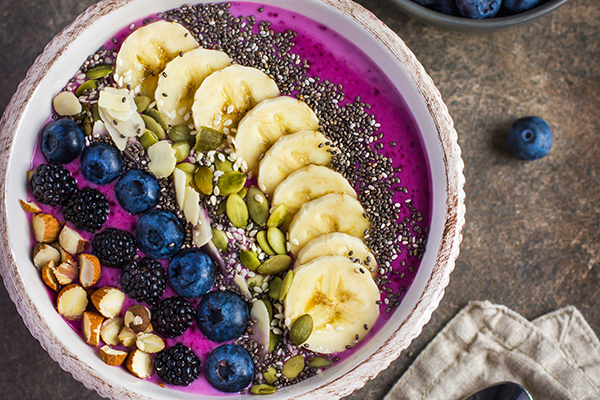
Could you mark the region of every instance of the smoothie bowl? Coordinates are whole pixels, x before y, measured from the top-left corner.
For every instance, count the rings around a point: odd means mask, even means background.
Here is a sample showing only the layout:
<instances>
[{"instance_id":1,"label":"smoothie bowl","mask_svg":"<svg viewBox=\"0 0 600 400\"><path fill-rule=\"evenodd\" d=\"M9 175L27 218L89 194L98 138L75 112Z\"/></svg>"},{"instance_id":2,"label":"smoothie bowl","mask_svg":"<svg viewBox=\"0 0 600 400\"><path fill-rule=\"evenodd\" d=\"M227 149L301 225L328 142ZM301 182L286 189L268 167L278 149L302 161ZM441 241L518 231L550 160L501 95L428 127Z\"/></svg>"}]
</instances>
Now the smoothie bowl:
<instances>
[{"instance_id":1,"label":"smoothie bowl","mask_svg":"<svg viewBox=\"0 0 600 400\"><path fill-rule=\"evenodd\" d=\"M463 166L452 121L437 89L410 51L396 35L360 6L346 1L243 2L185 5L177 1L133 1L102 2L90 8L53 40L36 61L7 108L0 127L5 153L2 162L4 248L2 274L8 291L28 327L54 360L86 386L106 397L142 399L240 397L267 393L274 398L338 398L349 394L390 364L420 332L441 300L457 255L464 218Z\"/></svg>"}]
</instances>

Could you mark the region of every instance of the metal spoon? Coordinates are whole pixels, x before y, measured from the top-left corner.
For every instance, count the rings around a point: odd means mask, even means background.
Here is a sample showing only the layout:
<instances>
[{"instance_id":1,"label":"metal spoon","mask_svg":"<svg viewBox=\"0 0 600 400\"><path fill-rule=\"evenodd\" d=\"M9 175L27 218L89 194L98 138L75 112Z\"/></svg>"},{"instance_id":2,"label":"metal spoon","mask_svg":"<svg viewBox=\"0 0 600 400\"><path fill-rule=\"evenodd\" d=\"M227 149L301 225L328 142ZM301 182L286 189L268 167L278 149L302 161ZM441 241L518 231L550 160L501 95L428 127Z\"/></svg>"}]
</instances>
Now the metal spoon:
<instances>
[{"instance_id":1,"label":"metal spoon","mask_svg":"<svg viewBox=\"0 0 600 400\"><path fill-rule=\"evenodd\" d=\"M518 384L511 382L503 382L482 390L464 399L465 400L532 400L531 396L527 391L527 390Z\"/></svg>"}]
</instances>

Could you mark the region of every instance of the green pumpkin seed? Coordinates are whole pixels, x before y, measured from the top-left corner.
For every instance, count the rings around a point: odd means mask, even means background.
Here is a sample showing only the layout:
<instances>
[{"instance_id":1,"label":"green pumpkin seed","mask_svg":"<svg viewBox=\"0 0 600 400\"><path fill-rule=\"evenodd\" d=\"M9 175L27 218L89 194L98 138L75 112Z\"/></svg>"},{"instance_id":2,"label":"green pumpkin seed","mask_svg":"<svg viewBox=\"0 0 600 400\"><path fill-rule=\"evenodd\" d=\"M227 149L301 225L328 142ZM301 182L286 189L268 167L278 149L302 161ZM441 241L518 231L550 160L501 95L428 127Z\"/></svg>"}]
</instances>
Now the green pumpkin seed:
<instances>
[{"instance_id":1,"label":"green pumpkin seed","mask_svg":"<svg viewBox=\"0 0 600 400\"><path fill-rule=\"evenodd\" d=\"M264 384L261 384L257 385L253 385L250 389L251 394L263 395L276 393L277 389L275 387L268 385Z\"/></svg>"},{"instance_id":2,"label":"green pumpkin seed","mask_svg":"<svg viewBox=\"0 0 600 400\"><path fill-rule=\"evenodd\" d=\"M194 164L188 162L184 162L176 165L176 168L180 169L185 172L192 175L196 172L197 166Z\"/></svg>"},{"instance_id":3,"label":"green pumpkin seed","mask_svg":"<svg viewBox=\"0 0 600 400\"><path fill-rule=\"evenodd\" d=\"M312 368L324 368L332 365L332 361L328 358L327 358L320 356L315 356L309 361L308 366Z\"/></svg>"},{"instance_id":4,"label":"green pumpkin seed","mask_svg":"<svg viewBox=\"0 0 600 400\"><path fill-rule=\"evenodd\" d=\"M195 136L191 134L191 129L187 126L183 125L171 126L167 131L167 134L170 140L174 142L182 141L193 142L195 141Z\"/></svg>"},{"instance_id":5,"label":"green pumpkin seed","mask_svg":"<svg viewBox=\"0 0 600 400\"><path fill-rule=\"evenodd\" d=\"M218 249L223 252L227 252L228 248L229 240L226 234L221 230L214 228L212 228L212 239L213 243L217 248Z\"/></svg>"},{"instance_id":6,"label":"green pumpkin seed","mask_svg":"<svg viewBox=\"0 0 600 400\"><path fill-rule=\"evenodd\" d=\"M215 154L215 165L216 169L220 171L227 172L233 171L233 162L226 158L222 161L218 156L218 154L216 156ZM222 154L226 157L226 155L222 153L218 153L221 154Z\"/></svg>"},{"instance_id":7,"label":"green pumpkin seed","mask_svg":"<svg viewBox=\"0 0 600 400\"><path fill-rule=\"evenodd\" d=\"M102 120L101 119L98 109L98 105L97 103L93 105L91 109L92 115L94 122Z\"/></svg>"},{"instance_id":8,"label":"green pumpkin seed","mask_svg":"<svg viewBox=\"0 0 600 400\"><path fill-rule=\"evenodd\" d=\"M163 128L162 127L155 119L148 115L144 114L141 115L141 116L145 124L146 128L147 129L153 132L156 137L160 140L162 140L166 139L166 134Z\"/></svg>"},{"instance_id":9,"label":"green pumpkin seed","mask_svg":"<svg viewBox=\"0 0 600 400\"><path fill-rule=\"evenodd\" d=\"M247 194L247 190L245 187L241 189L237 194L243 199L245 199L245 198Z\"/></svg>"},{"instance_id":10,"label":"green pumpkin seed","mask_svg":"<svg viewBox=\"0 0 600 400\"><path fill-rule=\"evenodd\" d=\"M197 187L201 193L208 196L212 194L213 190L213 173L211 169L207 166L201 166L197 168L197 169L194 175L194 181Z\"/></svg>"},{"instance_id":11,"label":"green pumpkin seed","mask_svg":"<svg viewBox=\"0 0 600 400\"><path fill-rule=\"evenodd\" d=\"M97 81L92 79L85 82L78 87L75 93L76 96L79 97L83 95L85 90L93 90L97 89L98 85L97 86Z\"/></svg>"},{"instance_id":12,"label":"green pumpkin seed","mask_svg":"<svg viewBox=\"0 0 600 400\"><path fill-rule=\"evenodd\" d=\"M261 264L261 263L257 256L254 252L246 250L241 250L240 253L240 261L244 267L245 267L251 271L256 271Z\"/></svg>"},{"instance_id":13,"label":"green pumpkin seed","mask_svg":"<svg viewBox=\"0 0 600 400\"><path fill-rule=\"evenodd\" d=\"M93 132L93 126L91 121L89 117L85 117L83 120L83 121L82 125L84 133L86 136L90 136Z\"/></svg>"},{"instance_id":14,"label":"green pumpkin seed","mask_svg":"<svg viewBox=\"0 0 600 400\"><path fill-rule=\"evenodd\" d=\"M289 335L289 339L292 344L298 346L305 342L310 336L313 330L313 320L310 314L304 314L294 321L290 329Z\"/></svg>"},{"instance_id":15,"label":"green pumpkin seed","mask_svg":"<svg viewBox=\"0 0 600 400\"><path fill-rule=\"evenodd\" d=\"M248 188L248 192L246 200L249 210L250 216L255 223L263 227L266 224L269 217L269 205L265 195L256 186L252 186Z\"/></svg>"},{"instance_id":16,"label":"green pumpkin seed","mask_svg":"<svg viewBox=\"0 0 600 400\"><path fill-rule=\"evenodd\" d=\"M141 137L140 139L140 143L144 149L145 150L147 151L149 147L150 147L155 144L159 141L155 134L150 130L146 129L144 133Z\"/></svg>"},{"instance_id":17,"label":"green pumpkin seed","mask_svg":"<svg viewBox=\"0 0 600 400\"><path fill-rule=\"evenodd\" d=\"M227 199L226 208L226 212L228 217L232 224L238 228L245 228L248 223L248 209L243 199L238 195L234 193L230 195Z\"/></svg>"},{"instance_id":18,"label":"green pumpkin seed","mask_svg":"<svg viewBox=\"0 0 600 400\"><path fill-rule=\"evenodd\" d=\"M268 293L269 297L273 298L274 299L278 299L279 295L282 285L282 280L280 277L276 277L269 281L269 291Z\"/></svg>"},{"instance_id":19,"label":"green pumpkin seed","mask_svg":"<svg viewBox=\"0 0 600 400\"><path fill-rule=\"evenodd\" d=\"M269 217L267 223L267 227L277 227L277 228L282 226L286 220L287 216L287 208L286 204L281 204L275 208Z\"/></svg>"},{"instance_id":20,"label":"green pumpkin seed","mask_svg":"<svg viewBox=\"0 0 600 400\"><path fill-rule=\"evenodd\" d=\"M236 194L244 187L247 177L244 173L235 171L231 171L223 174L219 179L217 185L219 189L219 194L223 196L228 196L231 194Z\"/></svg>"},{"instance_id":21,"label":"green pumpkin seed","mask_svg":"<svg viewBox=\"0 0 600 400\"><path fill-rule=\"evenodd\" d=\"M206 151L215 150L220 146L223 141L225 135L221 132L209 127L201 126L198 130L196 135L196 139L195 150L198 152L202 152Z\"/></svg>"},{"instance_id":22,"label":"green pumpkin seed","mask_svg":"<svg viewBox=\"0 0 600 400\"><path fill-rule=\"evenodd\" d=\"M100 64L93 67L89 68L85 74L88 79L97 79L108 76L109 75L113 72L113 66L110 64Z\"/></svg>"},{"instance_id":23,"label":"green pumpkin seed","mask_svg":"<svg viewBox=\"0 0 600 400\"><path fill-rule=\"evenodd\" d=\"M285 362L282 368L282 374L286 376L289 379L293 379L297 377L303 370L305 365L304 359L302 355L298 355L291 358Z\"/></svg>"},{"instance_id":24,"label":"green pumpkin seed","mask_svg":"<svg viewBox=\"0 0 600 400\"><path fill-rule=\"evenodd\" d=\"M226 211L226 201L221 201L218 206L216 212L217 215L221 215L225 213Z\"/></svg>"},{"instance_id":25,"label":"green pumpkin seed","mask_svg":"<svg viewBox=\"0 0 600 400\"><path fill-rule=\"evenodd\" d=\"M270 256L273 256L277 254L271 247L269 244L267 237L267 231L259 231L256 236L259 245L264 252Z\"/></svg>"},{"instance_id":26,"label":"green pumpkin seed","mask_svg":"<svg viewBox=\"0 0 600 400\"><path fill-rule=\"evenodd\" d=\"M165 132L169 129L169 125L164 116L161 112L153 108L147 108L144 112L144 114L149 116L153 118L155 121L159 123L161 127Z\"/></svg>"},{"instance_id":27,"label":"green pumpkin seed","mask_svg":"<svg viewBox=\"0 0 600 400\"><path fill-rule=\"evenodd\" d=\"M276 377L277 370L273 367L272 366L268 368L267 372L265 372L263 373L263 377L268 384L272 384L278 380L277 375Z\"/></svg>"},{"instance_id":28,"label":"green pumpkin seed","mask_svg":"<svg viewBox=\"0 0 600 400\"><path fill-rule=\"evenodd\" d=\"M282 231L277 228L273 227L269 227L267 231L267 237L269 244L274 251L278 254L287 254L286 244L286 240L285 236Z\"/></svg>"},{"instance_id":29,"label":"green pumpkin seed","mask_svg":"<svg viewBox=\"0 0 600 400\"><path fill-rule=\"evenodd\" d=\"M292 259L287 255L277 255L268 259L260 266L258 270L260 274L265 275L276 275L282 272L286 271L291 267L292 263Z\"/></svg>"},{"instance_id":30,"label":"green pumpkin seed","mask_svg":"<svg viewBox=\"0 0 600 400\"><path fill-rule=\"evenodd\" d=\"M248 288L257 287L261 287L264 281L264 276L258 274L253 277L247 279L246 281Z\"/></svg>"},{"instance_id":31,"label":"green pumpkin seed","mask_svg":"<svg viewBox=\"0 0 600 400\"><path fill-rule=\"evenodd\" d=\"M280 337L272 332L270 332L269 347L269 352L273 353L275 349L280 340Z\"/></svg>"},{"instance_id":32,"label":"green pumpkin seed","mask_svg":"<svg viewBox=\"0 0 600 400\"><path fill-rule=\"evenodd\" d=\"M137 108L137 112L139 113L143 113L149 106L151 102L152 102L150 98L146 96L141 95L134 98L135 103Z\"/></svg>"},{"instance_id":33,"label":"green pumpkin seed","mask_svg":"<svg viewBox=\"0 0 600 400\"><path fill-rule=\"evenodd\" d=\"M279 296L279 300L281 301L285 298L288 293L293 281L294 276L294 272L295 271L291 270L286 273L286 274L283 280L283 281Z\"/></svg>"},{"instance_id":34,"label":"green pumpkin seed","mask_svg":"<svg viewBox=\"0 0 600 400\"><path fill-rule=\"evenodd\" d=\"M180 141L173 143L172 146L175 151L175 157L177 162L181 162L187 159L190 153L191 147L190 143L185 141Z\"/></svg>"},{"instance_id":35,"label":"green pumpkin seed","mask_svg":"<svg viewBox=\"0 0 600 400\"><path fill-rule=\"evenodd\" d=\"M266 307L269 315L269 319L272 320L274 315L274 312L272 304L267 298L262 299L262 300ZM255 275L258 276L262 276L260 275ZM261 284L262 286L262 281Z\"/></svg>"}]
</instances>

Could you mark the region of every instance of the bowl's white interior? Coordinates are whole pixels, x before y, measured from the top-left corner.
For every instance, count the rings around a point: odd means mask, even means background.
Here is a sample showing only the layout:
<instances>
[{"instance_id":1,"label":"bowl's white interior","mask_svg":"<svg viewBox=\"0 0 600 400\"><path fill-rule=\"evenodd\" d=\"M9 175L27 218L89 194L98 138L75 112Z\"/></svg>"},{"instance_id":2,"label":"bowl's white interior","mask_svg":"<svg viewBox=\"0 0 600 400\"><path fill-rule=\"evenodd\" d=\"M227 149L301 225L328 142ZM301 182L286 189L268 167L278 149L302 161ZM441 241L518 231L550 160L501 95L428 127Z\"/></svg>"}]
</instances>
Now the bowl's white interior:
<instances>
[{"instance_id":1,"label":"bowl's white interior","mask_svg":"<svg viewBox=\"0 0 600 400\"><path fill-rule=\"evenodd\" d=\"M51 111L51 100L89 55L93 53L122 27L150 14L179 6L185 2L178 0L134 0L93 22L66 46L37 87L20 118L10 159L7 184L7 200L9 240L23 281L26 293L38 309L39 313L60 340L56 345L70 349L100 374L100 378L116 386L123 385L128 391L152 398L161 399L167 398L202 399L206 397L161 388L157 385L140 380L121 369L107 366L99 359L94 348L87 345L59 316L49 298L37 271L31 262L28 221L18 202L19 198L26 198L26 185L25 174L29 167L31 154L40 128ZM377 63L404 98L421 132L431 171L433 194L432 223L426 251L414 282L408 291L405 298L385 327L348 360L316 377L281 390L270 398L277 399L286 398L310 391L344 375L378 349L391 334L395 332L413 309L422 294L434 267L444 228L446 208L446 170L437 131L429 111L412 80L385 46L352 18L320 1L312 0L296 1L267 0L261 2L290 9L323 23L347 38Z\"/></svg>"}]
</instances>

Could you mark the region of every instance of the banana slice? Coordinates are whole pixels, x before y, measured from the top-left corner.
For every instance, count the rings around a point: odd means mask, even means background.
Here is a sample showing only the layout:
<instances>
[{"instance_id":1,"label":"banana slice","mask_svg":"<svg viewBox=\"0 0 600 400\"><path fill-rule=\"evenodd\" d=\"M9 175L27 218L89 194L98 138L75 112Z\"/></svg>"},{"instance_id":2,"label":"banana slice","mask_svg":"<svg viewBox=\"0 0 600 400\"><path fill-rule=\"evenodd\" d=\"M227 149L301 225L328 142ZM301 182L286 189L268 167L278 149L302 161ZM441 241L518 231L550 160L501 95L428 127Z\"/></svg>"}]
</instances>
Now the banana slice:
<instances>
[{"instance_id":1,"label":"banana slice","mask_svg":"<svg viewBox=\"0 0 600 400\"><path fill-rule=\"evenodd\" d=\"M194 99L195 92L200 86L204 79L214 72L231 65L231 60L225 52L198 48L185 53L182 57L177 57L167 64L164 70L159 77L155 97L157 101L158 110L163 114L170 125L189 125L190 113Z\"/></svg>"},{"instance_id":2,"label":"banana slice","mask_svg":"<svg viewBox=\"0 0 600 400\"><path fill-rule=\"evenodd\" d=\"M214 73L204 80L196 92L192 109L194 123L196 127L206 126L228 134L232 128L237 128L238 123L248 111L263 100L279 96L279 90L275 82L268 76L258 69L235 64Z\"/></svg>"},{"instance_id":3,"label":"banana slice","mask_svg":"<svg viewBox=\"0 0 600 400\"><path fill-rule=\"evenodd\" d=\"M289 232L290 252L295 255L312 239L325 234L336 232L340 232L363 239L366 231L369 229L370 225L368 221L363 215L365 211L359 201L346 194L329 194L306 203L299 210L291 222L289 228Z\"/></svg>"},{"instance_id":4,"label":"banana slice","mask_svg":"<svg viewBox=\"0 0 600 400\"><path fill-rule=\"evenodd\" d=\"M319 122L311 108L305 103L289 96L281 96L276 98L262 101L255 107L240 121L235 138L237 155L247 162L249 171L258 172L260 155L267 151L282 135L308 130L317 130Z\"/></svg>"},{"instance_id":5,"label":"banana slice","mask_svg":"<svg viewBox=\"0 0 600 400\"><path fill-rule=\"evenodd\" d=\"M364 242L358 238L344 233L336 232L319 236L308 242L298 253L295 263L294 271L296 272L306 264L317 258L325 256L343 256L360 260L365 269L371 271L373 277L377 276L377 264L374 256ZM361 264L355 264L357 267Z\"/></svg>"},{"instance_id":6,"label":"banana slice","mask_svg":"<svg viewBox=\"0 0 600 400\"><path fill-rule=\"evenodd\" d=\"M380 298L380 293L369 273L363 270L346 257L341 256L319 257L301 267L295 275L293 282L285 299L285 317L290 319L292 324L299 317L305 314L310 314L313 320L313 330L306 342L311 350L320 353L334 353L346 350L348 346L353 346L364 338L376 321L379 315L379 307L376 303Z\"/></svg>"},{"instance_id":7,"label":"banana slice","mask_svg":"<svg viewBox=\"0 0 600 400\"><path fill-rule=\"evenodd\" d=\"M272 207L276 207L281 204L286 204L288 213L283 229L287 229L293 217L304 203L315 199L330 193L343 193L347 194L353 198L357 197L355 192L347 180L339 173L334 171L327 167L315 165L309 165L291 173L283 182L277 186L273 194L272 203Z\"/></svg>"},{"instance_id":8,"label":"banana slice","mask_svg":"<svg viewBox=\"0 0 600 400\"><path fill-rule=\"evenodd\" d=\"M322 165L328 166L332 156L329 152L329 147L323 144L328 141L323 134L317 131L303 131L280 137L265 154L264 158L261 160L258 173L258 183L261 190L271 196L278 185L282 182L293 172L309 164Z\"/></svg>"},{"instance_id":9,"label":"banana slice","mask_svg":"<svg viewBox=\"0 0 600 400\"><path fill-rule=\"evenodd\" d=\"M159 75L170 61L180 54L200 46L187 29L176 22L158 21L139 28L127 37L123 43L116 60L116 69L114 78L121 88L130 86L136 95L140 94L153 98L156 90Z\"/></svg>"}]
</instances>

